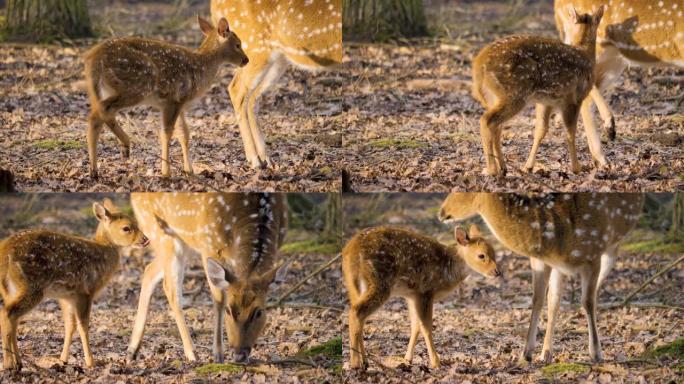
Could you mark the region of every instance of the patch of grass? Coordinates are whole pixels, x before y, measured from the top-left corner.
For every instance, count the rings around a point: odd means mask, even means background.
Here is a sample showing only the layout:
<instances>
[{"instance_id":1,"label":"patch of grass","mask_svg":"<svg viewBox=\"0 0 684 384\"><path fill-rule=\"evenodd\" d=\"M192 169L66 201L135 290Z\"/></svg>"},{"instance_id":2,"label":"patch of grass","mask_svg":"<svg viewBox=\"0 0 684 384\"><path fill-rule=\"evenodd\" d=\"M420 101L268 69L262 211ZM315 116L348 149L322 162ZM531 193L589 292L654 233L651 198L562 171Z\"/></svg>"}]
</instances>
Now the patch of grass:
<instances>
[{"instance_id":1,"label":"patch of grass","mask_svg":"<svg viewBox=\"0 0 684 384\"><path fill-rule=\"evenodd\" d=\"M342 337L336 337L322 344L314 346L299 352L298 354L308 357L313 357L322 355L335 360L342 360Z\"/></svg>"},{"instance_id":2,"label":"patch of grass","mask_svg":"<svg viewBox=\"0 0 684 384\"><path fill-rule=\"evenodd\" d=\"M299 254L303 253L324 254L333 254L339 252L339 245L335 242L328 240L317 238L312 239L283 244L280 249L281 252L285 254Z\"/></svg>"},{"instance_id":3,"label":"patch of grass","mask_svg":"<svg viewBox=\"0 0 684 384\"><path fill-rule=\"evenodd\" d=\"M390 148L401 149L420 148L424 148L429 145L426 143L417 141L409 139L394 139L382 139L371 141L369 144L370 146L378 148Z\"/></svg>"},{"instance_id":4,"label":"patch of grass","mask_svg":"<svg viewBox=\"0 0 684 384\"><path fill-rule=\"evenodd\" d=\"M195 372L198 374L205 375L224 372L237 373L244 372L248 367L242 365L238 365L230 363L209 363L195 368Z\"/></svg>"},{"instance_id":5,"label":"patch of grass","mask_svg":"<svg viewBox=\"0 0 684 384\"><path fill-rule=\"evenodd\" d=\"M554 363L541 368L541 371L546 377L553 378L554 375L561 374L569 372L580 373L585 373L589 372L590 368L588 366L579 364L571 363Z\"/></svg>"},{"instance_id":6,"label":"patch of grass","mask_svg":"<svg viewBox=\"0 0 684 384\"><path fill-rule=\"evenodd\" d=\"M684 338L680 338L668 344L652 349L648 350L644 353L644 357L651 358L656 358L667 357L679 360L680 361L684 361Z\"/></svg>"},{"instance_id":7,"label":"patch of grass","mask_svg":"<svg viewBox=\"0 0 684 384\"><path fill-rule=\"evenodd\" d=\"M652 239L624 244L621 248L627 252L642 253L672 253L672 254L684 252L684 241L667 236L665 236Z\"/></svg>"},{"instance_id":8,"label":"patch of grass","mask_svg":"<svg viewBox=\"0 0 684 384\"><path fill-rule=\"evenodd\" d=\"M64 140L47 139L35 142L34 144L37 148L46 149L57 149L61 150L76 149L80 149L85 147L85 144L83 142L72 140Z\"/></svg>"}]
</instances>

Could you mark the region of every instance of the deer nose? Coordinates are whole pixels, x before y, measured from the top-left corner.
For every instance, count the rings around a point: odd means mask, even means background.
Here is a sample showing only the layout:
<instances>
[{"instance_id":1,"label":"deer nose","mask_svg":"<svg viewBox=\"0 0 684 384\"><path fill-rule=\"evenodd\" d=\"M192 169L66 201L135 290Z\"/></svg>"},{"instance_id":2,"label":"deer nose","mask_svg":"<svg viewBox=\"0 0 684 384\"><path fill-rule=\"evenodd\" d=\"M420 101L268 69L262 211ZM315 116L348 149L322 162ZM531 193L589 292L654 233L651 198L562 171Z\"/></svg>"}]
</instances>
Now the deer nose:
<instances>
[{"instance_id":1,"label":"deer nose","mask_svg":"<svg viewBox=\"0 0 684 384\"><path fill-rule=\"evenodd\" d=\"M145 248L150 243L149 239L144 235L143 235L142 240L142 244Z\"/></svg>"},{"instance_id":2,"label":"deer nose","mask_svg":"<svg viewBox=\"0 0 684 384\"><path fill-rule=\"evenodd\" d=\"M501 277L503 275L501 270L498 268L496 268L494 272L496 278L497 277Z\"/></svg>"},{"instance_id":3,"label":"deer nose","mask_svg":"<svg viewBox=\"0 0 684 384\"><path fill-rule=\"evenodd\" d=\"M251 350L251 348L238 348L234 350L234 358L236 362L245 362L248 358L250 354Z\"/></svg>"},{"instance_id":4,"label":"deer nose","mask_svg":"<svg viewBox=\"0 0 684 384\"><path fill-rule=\"evenodd\" d=\"M244 66L248 64L249 63L249 59L246 57L245 57L242 62L242 66Z\"/></svg>"}]
</instances>

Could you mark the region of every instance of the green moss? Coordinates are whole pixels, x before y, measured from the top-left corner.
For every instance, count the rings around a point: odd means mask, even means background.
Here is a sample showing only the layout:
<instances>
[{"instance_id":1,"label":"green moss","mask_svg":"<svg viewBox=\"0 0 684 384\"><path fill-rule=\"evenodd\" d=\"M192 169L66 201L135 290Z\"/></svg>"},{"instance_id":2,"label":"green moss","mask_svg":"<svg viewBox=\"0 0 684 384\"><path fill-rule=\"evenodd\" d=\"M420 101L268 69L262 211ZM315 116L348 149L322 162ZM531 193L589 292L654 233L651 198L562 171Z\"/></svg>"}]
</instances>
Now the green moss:
<instances>
[{"instance_id":1,"label":"green moss","mask_svg":"<svg viewBox=\"0 0 684 384\"><path fill-rule=\"evenodd\" d=\"M333 254L339 252L339 245L335 242L334 242L317 238L306 240L293 242L282 245L280 251L285 254L301 254L305 253L314 254Z\"/></svg>"},{"instance_id":2,"label":"green moss","mask_svg":"<svg viewBox=\"0 0 684 384\"><path fill-rule=\"evenodd\" d=\"M33 144L38 148L45 149L57 149L61 150L76 149L84 148L86 146L83 142L72 140L62 140L46 139L38 141Z\"/></svg>"},{"instance_id":3,"label":"green moss","mask_svg":"<svg viewBox=\"0 0 684 384\"><path fill-rule=\"evenodd\" d=\"M317 345L301 351L297 354L309 357L319 356L321 355L325 356L329 358L338 360L342 359L342 337L336 337L320 345Z\"/></svg>"},{"instance_id":4,"label":"green moss","mask_svg":"<svg viewBox=\"0 0 684 384\"><path fill-rule=\"evenodd\" d=\"M249 368L245 366L229 363L220 363L222 364L214 363L206 364L195 368L195 372L199 374L205 375L224 372L234 373L238 373L243 372Z\"/></svg>"},{"instance_id":5,"label":"green moss","mask_svg":"<svg viewBox=\"0 0 684 384\"><path fill-rule=\"evenodd\" d=\"M569 372L580 373L585 373L589 372L590 368L588 366L579 364L571 363L554 363L541 368L541 372L546 376L550 378L558 374L561 374Z\"/></svg>"},{"instance_id":6,"label":"green moss","mask_svg":"<svg viewBox=\"0 0 684 384\"><path fill-rule=\"evenodd\" d=\"M641 253L680 253L684 252L684 241L665 236L654 239L634 242L622 245L622 249L628 252Z\"/></svg>"},{"instance_id":7,"label":"green moss","mask_svg":"<svg viewBox=\"0 0 684 384\"><path fill-rule=\"evenodd\" d=\"M370 146L378 148L392 148L399 149L420 148L428 147L428 143L420 142L414 140L408 139L381 139L379 140L375 140L370 142Z\"/></svg>"},{"instance_id":8,"label":"green moss","mask_svg":"<svg viewBox=\"0 0 684 384\"><path fill-rule=\"evenodd\" d=\"M680 361L684 361L684 338L680 338L670 343L653 349L648 350L644 353L644 357L651 358L659 358L667 356L667 357L676 359Z\"/></svg>"}]
</instances>

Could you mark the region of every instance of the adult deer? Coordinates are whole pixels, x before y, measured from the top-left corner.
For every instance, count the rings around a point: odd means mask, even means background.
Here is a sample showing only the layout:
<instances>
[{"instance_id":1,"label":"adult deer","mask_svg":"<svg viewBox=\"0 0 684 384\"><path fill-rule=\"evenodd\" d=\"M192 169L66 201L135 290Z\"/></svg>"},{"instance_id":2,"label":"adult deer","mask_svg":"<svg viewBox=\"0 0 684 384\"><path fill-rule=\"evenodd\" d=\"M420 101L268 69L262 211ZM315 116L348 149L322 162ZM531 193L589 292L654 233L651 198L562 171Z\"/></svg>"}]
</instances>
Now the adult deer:
<instances>
[{"instance_id":1,"label":"adult deer","mask_svg":"<svg viewBox=\"0 0 684 384\"><path fill-rule=\"evenodd\" d=\"M628 65L651 66L673 66L684 67L684 0L662 0L658 1L622 0L618 2L610 0L555 0L554 6L556 23L561 37L565 42L573 41L579 32L565 10L571 5L579 12L589 12L605 5L606 10L598 31L596 51L595 86L589 95L597 107L608 131L609 139L614 140L616 135L614 115L602 94L617 80ZM583 117L584 125L593 124L593 116L590 109Z\"/></svg>"},{"instance_id":2,"label":"adult deer","mask_svg":"<svg viewBox=\"0 0 684 384\"><path fill-rule=\"evenodd\" d=\"M482 217L499 241L514 252L529 257L533 272L533 298L531 319L523 357L530 361L535 348L538 321L544 302L544 295L550 280L548 295L548 321L541 358L548 363L552 360L553 333L562 293L564 275L580 275L582 291L582 307L586 315L589 331L589 347L592 360L597 362L603 360L596 321L597 292L613 265L619 243L637 222L641 212L644 198L642 194L605 193L557 194L534 196L511 194L465 193L454 193L449 195L440 210L439 217L442 221L463 220L478 214Z\"/></svg>"},{"instance_id":3,"label":"adult deer","mask_svg":"<svg viewBox=\"0 0 684 384\"><path fill-rule=\"evenodd\" d=\"M320 70L342 62L342 11L341 0L295 0L286 2L277 0L211 0L211 17L216 21L222 18L226 18L235 32L243 37L243 48L249 58L249 64L242 68L237 69L228 89L238 121L247 161L255 168L272 165L267 152L263 134L259 127L256 115L259 97L273 85L282 75L289 65L306 70Z\"/></svg>"},{"instance_id":4,"label":"adult deer","mask_svg":"<svg viewBox=\"0 0 684 384\"><path fill-rule=\"evenodd\" d=\"M282 263L277 252L286 232L287 210L284 194L272 194L160 193L138 193L131 196L132 206L140 226L149 235L155 259L145 268L137 313L127 356L129 360L134 359L140 347L151 297L157 283L163 279L164 290L180 333L185 355L191 362L196 360L192 341L183 314L181 305L184 270L189 257L186 251L192 249L200 254L212 294L215 316L213 346L214 361L223 362L223 330L224 316L229 345L233 348L235 359L239 361L247 360L251 350L266 323L265 303L269 287Z\"/></svg>"}]
</instances>

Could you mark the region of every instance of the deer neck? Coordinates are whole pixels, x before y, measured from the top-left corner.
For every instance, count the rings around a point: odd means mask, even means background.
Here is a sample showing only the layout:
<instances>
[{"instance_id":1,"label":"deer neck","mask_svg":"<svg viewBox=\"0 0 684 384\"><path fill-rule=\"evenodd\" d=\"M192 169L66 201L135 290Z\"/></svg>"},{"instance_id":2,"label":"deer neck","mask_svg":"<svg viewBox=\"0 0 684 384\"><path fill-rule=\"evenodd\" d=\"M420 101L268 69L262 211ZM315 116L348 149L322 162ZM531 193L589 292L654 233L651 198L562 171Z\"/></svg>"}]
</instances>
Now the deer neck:
<instances>
[{"instance_id":1,"label":"deer neck","mask_svg":"<svg viewBox=\"0 0 684 384\"><path fill-rule=\"evenodd\" d=\"M93 240L98 244L107 247L114 249L117 248L111 240L109 236L108 232L103 224L99 224L98 226Z\"/></svg>"},{"instance_id":2,"label":"deer neck","mask_svg":"<svg viewBox=\"0 0 684 384\"><path fill-rule=\"evenodd\" d=\"M451 260L451 262L448 267L449 269L449 275L452 276L452 282L457 283L461 281L465 278L466 274L467 262L466 264L463 252L463 248L457 245L453 245L455 246L448 247L447 250Z\"/></svg>"}]
</instances>

